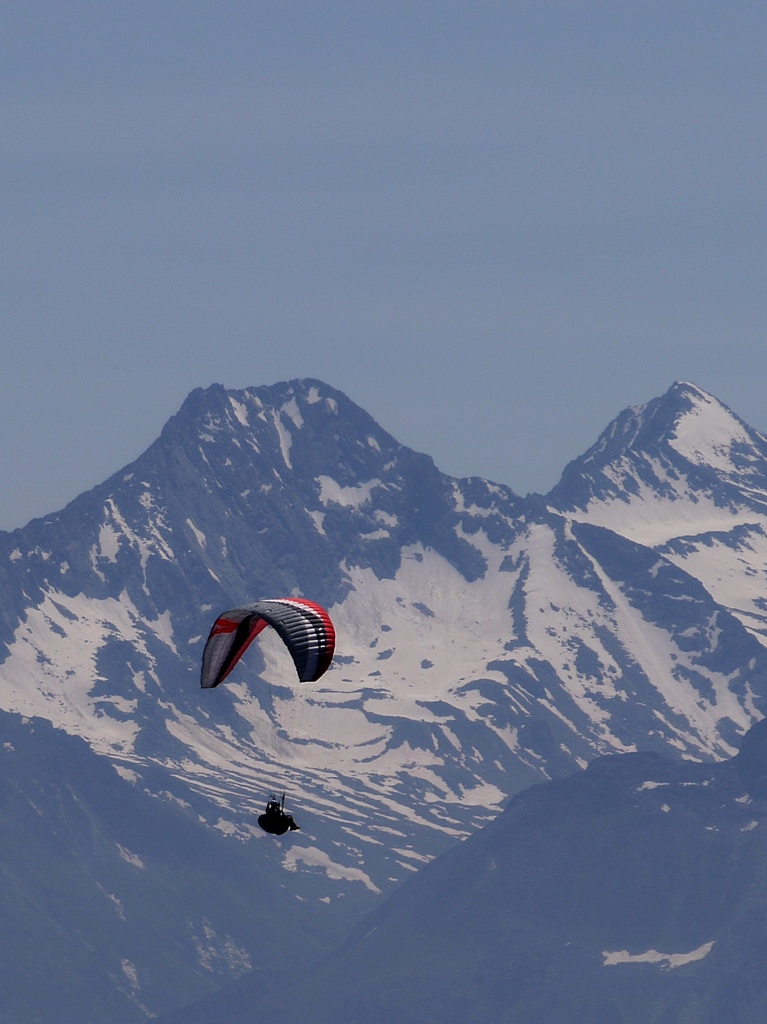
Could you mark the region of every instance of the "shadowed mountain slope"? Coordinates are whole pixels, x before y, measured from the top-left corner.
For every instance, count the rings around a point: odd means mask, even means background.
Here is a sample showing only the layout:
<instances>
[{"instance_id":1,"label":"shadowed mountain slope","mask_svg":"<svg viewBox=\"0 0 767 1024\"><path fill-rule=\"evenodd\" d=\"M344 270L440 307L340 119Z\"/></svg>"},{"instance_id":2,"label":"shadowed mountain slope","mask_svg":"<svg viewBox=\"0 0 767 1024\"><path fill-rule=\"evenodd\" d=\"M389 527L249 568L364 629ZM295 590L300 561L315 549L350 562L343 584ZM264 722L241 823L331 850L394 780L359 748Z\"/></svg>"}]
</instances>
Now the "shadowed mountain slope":
<instances>
[{"instance_id":1,"label":"shadowed mountain slope","mask_svg":"<svg viewBox=\"0 0 767 1024\"><path fill-rule=\"evenodd\" d=\"M427 867L360 923L342 949L278 994L260 995L248 977L221 994L166 1019L169 1024L198 1024L214 1018L219 1024L295 1024L310 1020L315 1024L462 1024L469 1019L476 1024L719 1024L753 1024L767 1013L767 981L763 970L767 942L767 721L753 727L736 759L715 765L695 764L648 753L604 757L576 776L535 786L514 798L505 812L484 829Z\"/></svg>"},{"instance_id":2,"label":"shadowed mountain slope","mask_svg":"<svg viewBox=\"0 0 767 1024\"><path fill-rule=\"evenodd\" d=\"M165 793L155 797L120 776L107 760L94 754L83 740L52 728L48 722L0 713L0 912L3 922L0 964L0 1012L3 1020L56 1021L65 1024L136 1023L213 990L253 969L274 970L296 959L316 956L325 942L325 929L311 926L298 909L292 893L277 884L266 862L197 821Z\"/></svg>"}]
</instances>

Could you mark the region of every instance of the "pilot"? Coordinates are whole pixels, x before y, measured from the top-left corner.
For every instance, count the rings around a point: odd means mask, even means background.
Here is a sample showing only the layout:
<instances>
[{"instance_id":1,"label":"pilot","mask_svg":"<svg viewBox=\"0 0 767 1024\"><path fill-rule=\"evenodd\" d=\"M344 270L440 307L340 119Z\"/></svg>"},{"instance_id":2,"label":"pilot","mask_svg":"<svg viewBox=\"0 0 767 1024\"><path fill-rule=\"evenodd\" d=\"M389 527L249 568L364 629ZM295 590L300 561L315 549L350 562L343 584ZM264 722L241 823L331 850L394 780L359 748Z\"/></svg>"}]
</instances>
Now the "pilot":
<instances>
[{"instance_id":1,"label":"pilot","mask_svg":"<svg viewBox=\"0 0 767 1024\"><path fill-rule=\"evenodd\" d=\"M282 835L289 831L294 831L300 828L295 822L292 816L284 811L285 794L283 794L281 803L273 794L267 802L265 812L257 818L259 826L268 833L276 835Z\"/></svg>"}]
</instances>

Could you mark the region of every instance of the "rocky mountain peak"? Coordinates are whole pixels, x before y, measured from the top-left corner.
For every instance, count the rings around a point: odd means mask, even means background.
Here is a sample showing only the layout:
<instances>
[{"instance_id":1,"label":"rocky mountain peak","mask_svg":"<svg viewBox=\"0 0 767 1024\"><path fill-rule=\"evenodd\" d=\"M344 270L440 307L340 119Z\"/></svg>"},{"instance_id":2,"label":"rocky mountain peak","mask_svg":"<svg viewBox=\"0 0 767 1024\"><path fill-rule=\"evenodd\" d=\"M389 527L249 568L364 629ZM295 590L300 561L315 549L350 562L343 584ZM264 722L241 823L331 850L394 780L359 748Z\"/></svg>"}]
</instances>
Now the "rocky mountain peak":
<instances>
[{"instance_id":1,"label":"rocky mountain peak","mask_svg":"<svg viewBox=\"0 0 767 1024\"><path fill-rule=\"evenodd\" d=\"M748 426L721 402L693 384L677 382L663 396L641 406L623 410L584 455L567 466L559 483L548 496L550 507L578 519L586 518L653 546L662 541L755 520L767 509L767 438Z\"/></svg>"}]
</instances>

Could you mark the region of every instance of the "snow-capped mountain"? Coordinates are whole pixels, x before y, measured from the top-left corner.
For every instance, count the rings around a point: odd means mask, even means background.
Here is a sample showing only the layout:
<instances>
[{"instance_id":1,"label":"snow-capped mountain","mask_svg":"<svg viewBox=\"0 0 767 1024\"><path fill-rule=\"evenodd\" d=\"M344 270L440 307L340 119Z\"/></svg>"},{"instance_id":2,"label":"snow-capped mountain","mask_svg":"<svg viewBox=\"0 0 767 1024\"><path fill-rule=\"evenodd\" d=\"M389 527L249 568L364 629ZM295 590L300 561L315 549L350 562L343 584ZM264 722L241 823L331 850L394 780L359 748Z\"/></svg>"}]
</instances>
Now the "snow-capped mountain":
<instances>
[{"instance_id":1,"label":"snow-capped mountain","mask_svg":"<svg viewBox=\"0 0 767 1024\"><path fill-rule=\"evenodd\" d=\"M767 438L749 427L716 399L690 384L677 383L664 396L641 407L623 411L585 455L568 466L558 486L549 494L549 502L571 520L601 525L629 539L649 547L700 580L714 599L734 613L764 644L767 633Z\"/></svg>"},{"instance_id":2,"label":"snow-capped mountain","mask_svg":"<svg viewBox=\"0 0 767 1024\"><path fill-rule=\"evenodd\" d=\"M695 760L731 756L747 726L766 712L767 658L763 592L767 562L767 441L709 395L690 385L676 384L663 398L621 414L583 458L570 465L550 496L519 497L506 487L475 478L455 480L439 472L432 460L399 444L346 396L317 380L304 380L234 392L218 386L193 392L146 454L60 512L0 537L1 620L0 709L42 719L83 738L135 786L184 802L219 832L254 841L301 898L332 903L341 893L366 905L446 847L498 813L507 798L533 782L568 773L598 754L636 750L678 751ZM224 687L199 690L200 653L215 614L240 602L294 594L328 606L338 634L337 660L318 684L298 684L277 638L264 632ZM270 789L285 789L302 831L283 841L262 836L254 822Z\"/></svg>"}]
</instances>

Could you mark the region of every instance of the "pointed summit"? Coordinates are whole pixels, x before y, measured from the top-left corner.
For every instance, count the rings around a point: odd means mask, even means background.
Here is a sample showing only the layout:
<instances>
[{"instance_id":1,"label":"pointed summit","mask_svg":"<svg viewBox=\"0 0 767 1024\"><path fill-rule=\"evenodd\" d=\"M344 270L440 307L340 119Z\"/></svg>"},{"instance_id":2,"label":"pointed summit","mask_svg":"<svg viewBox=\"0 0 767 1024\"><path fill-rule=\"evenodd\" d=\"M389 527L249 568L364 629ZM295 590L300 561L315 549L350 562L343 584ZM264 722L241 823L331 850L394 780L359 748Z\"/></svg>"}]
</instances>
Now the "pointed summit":
<instances>
[{"instance_id":1,"label":"pointed summit","mask_svg":"<svg viewBox=\"0 0 767 1024\"><path fill-rule=\"evenodd\" d=\"M680 455L694 465L703 466L719 471L733 478L733 482L749 475L756 464L767 460L767 438L748 426L723 403L708 393L690 384L676 383L664 398L676 398L680 411L676 418L673 436L669 437L668 442Z\"/></svg>"},{"instance_id":2,"label":"pointed summit","mask_svg":"<svg viewBox=\"0 0 767 1024\"><path fill-rule=\"evenodd\" d=\"M548 498L553 507L565 511L586 511L596 504L623 505L622 514L645 503L692 502L710 501L717 508L731 512L744 506L767 508L767 438L749 427L719 400L694 384L677 381L664 395L644 405L628 408L619 414L584 455L570 463Z\"/></svg>"},{"instance_id":3,"label":"pointed summit","mask_svg":"<svg viewBox=\"0 0 767 1024\"><path fill-rule=\"evenodd\" d=\"M559 483L548 496L549 508L573 522L605 527L626 540L648 547L700 581L709 593L767 644L767 438L744 422L716 398L693 384L678 381L662 396L643 406L626 409L611 423L591 449L567 466Z\"/></svg>"}]
</instances>

